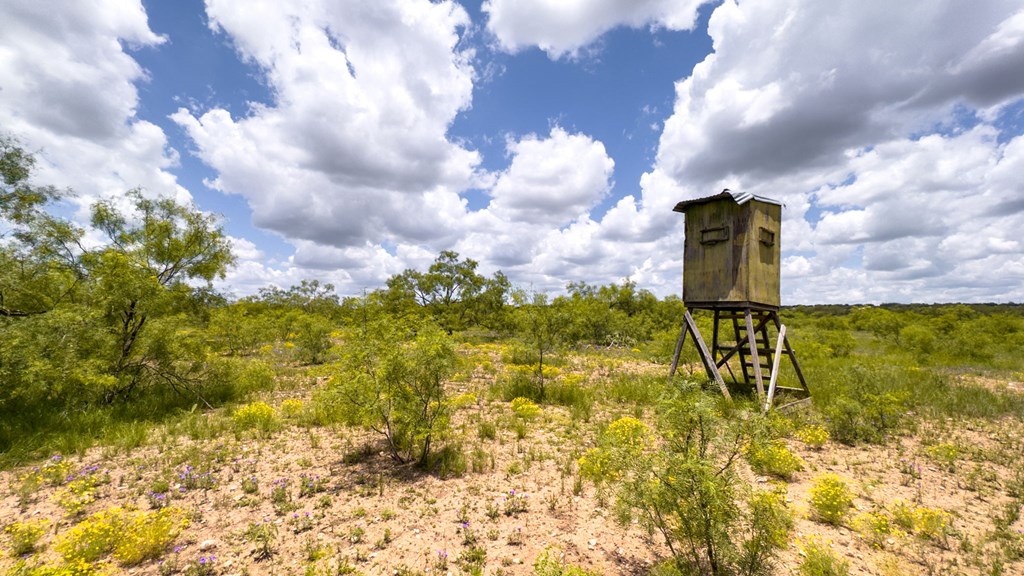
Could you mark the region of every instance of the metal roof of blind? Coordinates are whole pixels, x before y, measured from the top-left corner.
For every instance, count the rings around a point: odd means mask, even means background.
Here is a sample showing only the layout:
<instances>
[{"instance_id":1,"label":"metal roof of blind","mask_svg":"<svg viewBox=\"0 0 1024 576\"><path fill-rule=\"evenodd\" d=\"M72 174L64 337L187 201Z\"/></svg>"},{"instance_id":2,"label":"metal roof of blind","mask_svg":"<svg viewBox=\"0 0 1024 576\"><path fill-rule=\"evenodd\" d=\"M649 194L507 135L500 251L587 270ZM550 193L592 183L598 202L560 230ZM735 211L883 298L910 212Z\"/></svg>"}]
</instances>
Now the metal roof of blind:
<instances>
[{"instance_id":1,"label":"metal roof of blind","mask_svg":"<svg viewBox=\"0 0 1024 576\"><path fill-rule=\"evenodd\" d=\"M721 193L712 196L682 201L676 204L672 211L681 212L685 212L691 206L709 203L727 198L730 198L739 205L743 205L751 200L755 200L780 206L784 206L780 201L746 192L739 191L735 192L725 188Z\"/></svg>"}]
</instances>

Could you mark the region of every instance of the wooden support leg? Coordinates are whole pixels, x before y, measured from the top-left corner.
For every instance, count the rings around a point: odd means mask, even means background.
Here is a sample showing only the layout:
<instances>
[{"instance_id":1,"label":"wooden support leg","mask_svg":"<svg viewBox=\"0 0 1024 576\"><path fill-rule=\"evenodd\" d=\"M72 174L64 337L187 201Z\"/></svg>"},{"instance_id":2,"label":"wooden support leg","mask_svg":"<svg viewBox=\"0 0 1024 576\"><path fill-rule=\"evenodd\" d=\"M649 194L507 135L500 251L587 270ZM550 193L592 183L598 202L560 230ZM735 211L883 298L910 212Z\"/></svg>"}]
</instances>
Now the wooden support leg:
<instances>
[{"instance_id":1,"label":"wooden support leg","mask_svg":"<svg viewBox=\"0 0 1024 576\"><path fill-rule=\"evenodd\" d=\"M763 411L767 412L771 407L776 389L783 345L784 345L786 328L783 324L779 329L779 333L775 350L767 395L767 399L765 403Z\"/></svg>"},{"instance_id":2,"label":"wooden support leg","mask_svg":"<svg viewBox=\"0 0 1024 576\"><path fill-rule=\"evenodd\" d=\"M809 397L810 395L810 391L798 362L796 355L791 346L787 338L782 339L786 349L786 352L790 359L794 368L795 372L802 387ZM782 325L776 312L772 312L771 317L777 329L781 330Z\"/></svg>"},{"instance_id":3,"label":"wooden support leg","mask_svg":"<svg viewBox=\"0 0 1024 576\"><path fill-rule=\"evenodd\" d=\"M706 369L719 386L726 399L731 400L731 396L717 367L715 361L699 331L688 309L684 315L684 319L689 329L693 334Z\"/></svg>"},{"instance_id":4,"label":"wooden support leg","mask_svg":"<svg viewBox=\"0 0 1024 576\"><path fill-rule=\"evenodd\" d=\"M669 374L669 380L673 377L676 372L687 332L689 328L685 321L676 344Z\"/></svg>"}]
</instances>

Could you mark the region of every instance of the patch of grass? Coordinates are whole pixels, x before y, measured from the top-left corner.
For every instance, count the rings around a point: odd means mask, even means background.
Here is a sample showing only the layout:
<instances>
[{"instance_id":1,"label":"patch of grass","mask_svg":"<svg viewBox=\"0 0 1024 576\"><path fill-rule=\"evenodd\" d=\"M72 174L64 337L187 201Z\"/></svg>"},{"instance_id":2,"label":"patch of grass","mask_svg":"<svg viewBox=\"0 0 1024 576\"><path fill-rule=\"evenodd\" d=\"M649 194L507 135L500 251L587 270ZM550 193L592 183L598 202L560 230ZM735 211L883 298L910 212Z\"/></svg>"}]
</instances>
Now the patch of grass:
<instances>
[{"instance_id":1,"label":"patch of grass","mask_svg":"<svg viewBox=\"0 0 1024 576\"><path fill-rule=\"evenodd\" d=\"M534 563L531 574L534 576L599 576L600 573L596 572L586 571L580 567L564 563L558 556L554 550L548 549L538 557Z\"/></svg>"},{"instance_id":2,"label":"patch of grass","mask_svg":"<svg viewBox=\"0 0 1024 576\"><path fill-rule=\"evenodd\" d=\"M468 469L467 459L461 444L447 444L442 449L431 454L427 465L429 469L436 470L439 477L443 479L448 478L457 478L463 476Z\"/></svg>"},{"instance_id":3,"label":"patch of grass","mask_svg":"<svg viewBox=\"0 0 1024 576\"><path fill-rule=\"evenodd\" d=\"M569 408L571 414L574 419L588 422L593 413L594 393L577 382L567 381L555 381L548 384L546 390L545 401L551 404L560 405Z\"/></svg>"},{"instance_id":4,"label":"patch of grass","mask_svg":"<svg viewBox=\"0 0 1024 576\"><path fill-rule=\"evenodd\" d=\"M653 405L665 392L665 377L657 375L616 374L602 387L605 398L612 403L629 403L643 405Z\"/></svg>"},{"instance_id":5,"label":"patch of grass","mask_svg":"<svg viewBox=\"0 0 1024 576\"><path fill-rule=\"evenodd\" d=\"M497 426L493 421L487 420L482 420L478 423L477 432L478 437L483 440L495 440L497 437Z\"/></svg>"}]
</instances>

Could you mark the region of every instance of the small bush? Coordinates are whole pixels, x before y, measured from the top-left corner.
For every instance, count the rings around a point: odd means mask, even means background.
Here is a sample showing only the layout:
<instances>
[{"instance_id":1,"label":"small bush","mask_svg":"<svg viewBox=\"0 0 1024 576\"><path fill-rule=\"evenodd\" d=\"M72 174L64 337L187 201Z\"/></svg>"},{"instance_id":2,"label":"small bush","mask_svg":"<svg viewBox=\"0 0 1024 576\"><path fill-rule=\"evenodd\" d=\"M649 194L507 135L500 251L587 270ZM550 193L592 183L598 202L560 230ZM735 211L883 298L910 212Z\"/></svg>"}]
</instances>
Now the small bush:
<instances>
[{"instance_id":1,"label":"small bush","mask_svg":"<svg viewBox=\"0 0 1024 576\"><path fill-rule=\"evenodd\" d=\"M621 474L620 467L614 462L610 453L606 450L595 448L590 448L579 458L578 463L579 471L582 478L589 480L599 485L605 482L613 481L619 478Z\"/></svg>"},{"instance_id":2,"label":"small bush","mask_svg":"<svg viewBox=\"0 0 1024 576\"><path fill-rule=\"evenodd\" d=\"M235 386L238 394L242 397L255 392L267 390L272 390L274 386L274 372L270 365L258 360L249 360L244 363L244 367L241 368L238 373Z\"/></svg>"},{"instance_id":3,"label":"small bush","mask_svg":"<svg viewBox=\"0 0 1024 576\"><path fill-rule=\"evenodd\" d=\"M452 397L449 401L449 405L454 411L468 406L476 405L478 401L476 394L470 392L466 392Z\"/></svg>"},{"instance_id":4,"label":"small bush","mask_svg":"<svg viewBox=\"0 0 1024 576\"><path fill-rule=\"evenodd\" d=\"M605 482L612 482L621 478L623 469L629 467L630 462L634 461L654 445L654 438L648 426L633 417L623 417L611 423L599 439L597 448L588 449L578 461L581 476L599 485Z\"/></svg>"},{"instance_id":5,"label":"small bush","mask_svg":"<svg viewBox=\"0 0 1024 576\"><path fill-rule=\"evenodd\" d=\"M841 478L834 474L826 473L816 479L810 491L810 503L813 516L819 521L835 525L840 525L844 519L853 502L853 496L848 486Z\"/></svg>"},{"instance_id":6,"label":"small bush","mask_svg":"<svg viewBox=\"0 0 1024 576\"><path fill-rule=\"evenodd\" d=\"M270 558L275 552L274 545L277 535L277 527L273 522L267 521L251 523L243 534L245 539L256 546L254 556L256 560L265 560Z\"/></svg>"},{"instance_id":7,"label":"small bush","mask_svg":"<svg viewBox=\"0 0 1024 576\"><path fill-rule=\"evenodd\" d=\"M752 494L747 503L749 511L749 537L742 543L740 559L738 563L742 574L754 575L770 573L771 563L777 551L786 545L794 525L793 515L785 500L785 490L781 491L762 491Z\"/></svg>"},{"instance_id":8,"label":"small bush","mask_svg":"<svg viewBox=\"0 0 1024 576\"><path fill-rule=\"evenodd\" d=\"M240 431L255 430L264 436L268 436L280 427L281 423L274 408L262 401L258 401L241 407L236 411L232 417L232 421L236 429Z\"/></svg>"},{"instance_id":9,"label":"small bush","mask_svg":"<svg viewBox=\"0 0 1024 576\"><path fill-rule=\"evenodd\" d=\"M948 544L948 537L952 532L951 514L939 509L911 506L899 501L893 508L893 516L895 524L921 538L933 541L944 547Z\"/></svg>"},{"instance_id":10,"label":"small bush","mask_svg":"<svg viewBox=\"0 0 1024 576\"><path fill-rule=\"evenodd\" d=\"M828 547L816 540L808 540L801 543L800 548L804 557L799 569L800 576L848 576L850 572L849 563L845 560L836 557Z\"/></svg>"},{"instance_id":11,"label":"small bush","mask_svg":"<svg viewBox=\"0 0 1024 576\"><path fill-rule=\"evenodd\" d=\"M34 553L37 549L37 545L39 540L49 527L49 522L44 520L34 520L32 521L16 521L7 526L4 531L11 537L11 551L13 556L22 556Z\"/></svg>"},{"instance_id":12,"label":"small bush","mask_svg":"<svg viewBox=\"0 0 1024 576\"><path fill-rule=\"evenodd\" d=\"M943 510L920 507L915 510L914 529L915 535L927 539L935 541L941 544L945 545L948 535L952 532L951 515Z\"/></svg>"},{"instance_id":13,"label":"small bush","mask_svg":"<svg viewBox=\"0 0 1024 576\"><path fill-rule=\"evenodd\" d=\"M939 443L925 448L925 454L934 462L945 470L951 472L956 472L957 461L961 455L961 450L957 445L950 443Z\"/></svg>"},{"instance_id":14,"label":"small bush","mask_svg":"<svg viewBox=\"0 0 1024 576\"><path fill-rule=\"evenodd\" d=\"M483 420L478 425L478 437L483 440L495 440L497 436L497 426L493 421Z\"/></svg>"},{"instance_id":15,"label":"small bush","mask_svg":"<svg viewBox=\"0 0 1024 576\"><path fill-rule=\"evenodd\" d=\"M540 407L532 401L524 397L516 397L510 403L510 408L516 417L526 420L530 420L540 415L541 411Z\"/></svg>"},{"instance_id":16,"label":"small bush","mask_svg":"<svg viewBox=\"0 0 1024 576\"><path fill-rule=\"evenodd\" d=\"M892 536L899 535L900 531L895 527L893 518L888 513L883 510L872 511L857 515L852 522L854 528L861 534L870 545L876 548L882 548L886 542L886 540Z\"/></svg>"},{"instance_id":17,"label":"small bush","mask_svg":"<svg viewBox=\"0 0 1024 576\"><path fill-rule=\"evenodd\" d=\"M286 419L293 420L297 420L301 418L305 411L305 405L303 401L298 399L287 399L282 402L280 409L281 416Z\"/></svg>"},{"instance_id":18,"label":"small bush","mask_svg":"<svg viewBox=\"0 0 1024 576\"><path fill-rule=\"evenodd\" d=\"M797 430L796 435L799 440L803 442L809 447L815 450L821 450L830 437L828 430L817 424L810 424Z\"/></svg>"},{"instance_id":19,"label":"small bush","mask_svg":"<svg viewBox=\"0 0 1024 576\"><path fill-rule=\"evenodd\" d=\"M789 450L783 441L777 440L768 443L754 442L747 448L747 458L753 469L758 473L771 475L787 481L791 480L794 473L803 469L803 461Z\"/></svg>"}]
</instances>

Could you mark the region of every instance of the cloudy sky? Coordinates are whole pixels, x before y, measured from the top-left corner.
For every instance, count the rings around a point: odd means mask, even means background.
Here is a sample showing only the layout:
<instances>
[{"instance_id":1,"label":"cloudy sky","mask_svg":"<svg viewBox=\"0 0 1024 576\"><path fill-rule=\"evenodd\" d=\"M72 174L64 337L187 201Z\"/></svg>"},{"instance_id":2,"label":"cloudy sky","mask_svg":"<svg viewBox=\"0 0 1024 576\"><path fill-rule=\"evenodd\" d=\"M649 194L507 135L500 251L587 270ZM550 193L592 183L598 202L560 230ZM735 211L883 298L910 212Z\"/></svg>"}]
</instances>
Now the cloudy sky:
<instances>
[{"instance_id":1,"label":"cloudy sky","mask_svg":"<svg viewBox=\"0 0 1024 576\"><path fill-rule=\"evenodd\" d=\"M221 214L240 260L221 287L243 295L271 283L287 287L306 277L334 283L342 294L358 293L409 267L423 269L445 248L479 261L484 274L502 270L519 286L558 292L569 280L603 284L630 278L661 296L680 292L683 218L671 210L676 202L732 188L783 201L783 303L1024 301L1024 10L1019 1L776 0L708 2L697 0L206 0L5 0L0 7L0 128L38 156L37 182L72 187L78 196L62 210L78 218L90 202L138 187Z\"/></svg>"}]
</instances>

